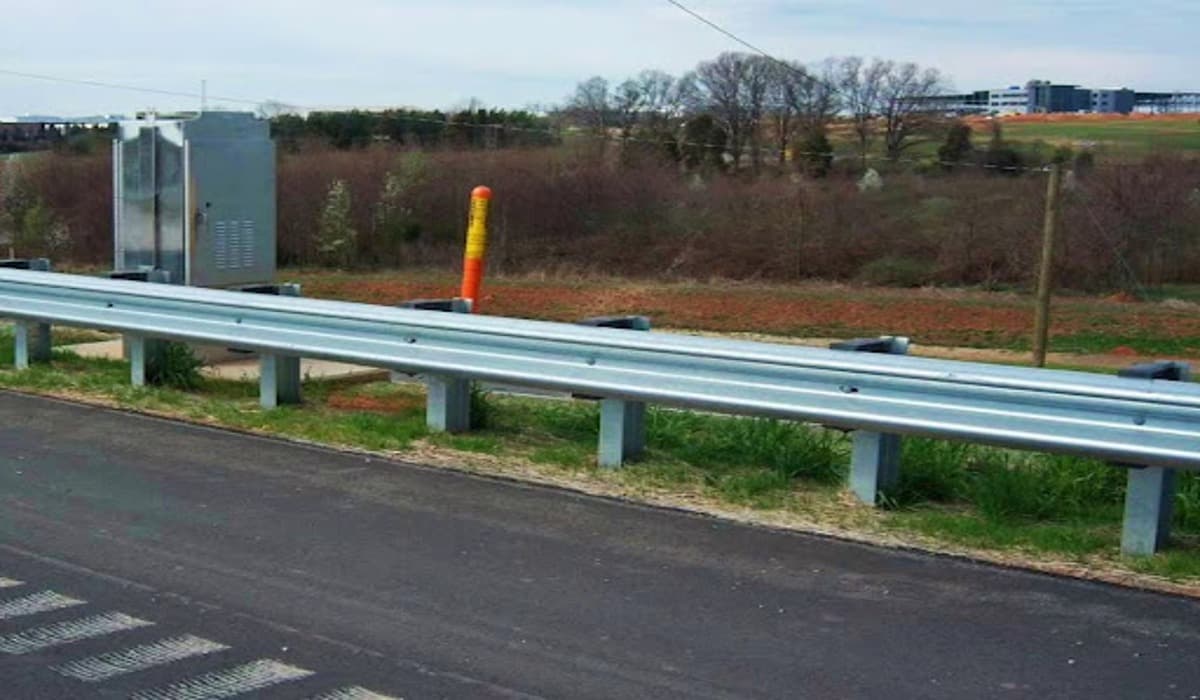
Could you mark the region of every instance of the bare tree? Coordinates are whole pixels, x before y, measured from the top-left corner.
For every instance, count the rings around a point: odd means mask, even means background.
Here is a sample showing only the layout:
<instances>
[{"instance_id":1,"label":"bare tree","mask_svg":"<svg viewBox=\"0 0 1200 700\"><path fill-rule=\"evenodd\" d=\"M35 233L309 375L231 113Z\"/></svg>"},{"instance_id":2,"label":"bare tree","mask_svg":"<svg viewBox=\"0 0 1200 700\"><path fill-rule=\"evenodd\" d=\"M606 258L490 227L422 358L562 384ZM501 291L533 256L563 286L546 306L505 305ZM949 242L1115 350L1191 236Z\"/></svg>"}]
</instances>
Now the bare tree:
<instances>
[{"instance_id":1,"label":"bare tree","mask_svg":"<svg viewBox=\"0 0 1200 700\"><path fill-rule=\"evenodd\" d=\"M791 97L801 131L809 132L818 131L823 133L842 107L837 83L836 64L835 59L827 59L811 68L806 69L802 77L793 83L793 91Z\"/></svg>"},{"instance_id":2,"label":"bare tree","mask_svg":"<svg viewBox=\"0 0 1200 700\"><path fill-rule=\"evenodd\" d=\"M763 123L768 107L768 98L773 82L777 80L782 66L774 59L763 56L746 56L746 68L743 79L742 92L748 119L749 129L748 137L753 171L757 175L761 169L763 149L762 144Z\"/></svg>"},{"instance_id":3,"label":"bare tree","mask_svg":"<svg viewBox=\"0 0 1200 700\"><path fill-rule=\"evenodd\" d=\"M837 83L843 107L849 114L856 139L860 156L865 168L870 146L876 135L876 124L879 113L880 97L883 92L887 75L892 72L894 63L874 58L869 64L860 57L847 57L839 60L836 67Z\"/></svg>"},{"instance_id":4,"label":"bare tree","mask_svg":"<svg viewBox=\"0 0 1200 700\"><path fill-rule=\"evenodd\" d=\"M778 152L778 161L781 167L786 161L788 148L795 130L797 112L793 97L797 91L797 84L807 76L805 69L800 64L789 64L775 63L770 68L766 101L766 109Z\"/></svg>"},{"instance_id":5,"label":"bare tree","mask_svg":"<svg viewBox=\"0 0 1200 700\"><path fill-rule=\"evenodd\" d=\"M603 133L609 125L612 112L612 98L610 94L608 81L601 77L596 76L578 84L573 95L569 98L566 108L568 115L578 123L598 133Z\"/></svg>"},{"instance_id":6,"label":"bare tree","mask_svg":"<svg viewBox=\"0 0 1200 700\"><path fill-rule=\"evenodd\" d=\"M933 68L923 69L913 63L902 63L891 67L884 77L879 98L878 112L883 121L886 152L890 159L896 159L908 148L919 142L912 137L922 133L930 133L943 122L935 106L934 98L945 91L946 82L940 72Z\"/></svg>"},{"instance_id":7,"label":"bare tree","mask_svg":"<svg viewBox=\"0 0 1200 700\"><path fill-rule=\"evenodd\" d=\"M632 79L636 82L641 98L641 111L638 124L644 139L657 144L661 153L667 153L678 158L678 135L688 98L688 87L681 81L669 74L658 70L645 70Z\"/></svg>"},{"instance_id":8,"label":"bare tree","mask_svg":"<svg viewBox=\"0 0 1200 700\"><path fill-rule=\"evenodd\" d=\"M660 131L662 125L676 122L683 115L686 99L686 93L681 82L671 75L660 70L644 70L635 77L643 98L643 122L654 131Z\"/></svg>"},{"instance_id":9,"label":"bare tree","mask_svg":"<svg viewBox=\"0 0 1200 700\"><path fill-rule=\"evenodd\" d=\"M749 136L757 125L745 100L745 86L747 75L750 71L748 54L726 51L712 61L701 62L690 79L697 89L693 97L698 101L696 112L709 112L727 136L727 150L735 166L740 162Z\"/></svg>"},{"instance_id":10,"label":"bare tree","mask_svg":"<svg viewBox=\"0 0 1200 700\"><path fill-rule=\"evenodd\" d=\"M769 120L779 153L779 164L785 163L788 149L799 132L808 142L814 134L824 135L829 121L836 115L838 107L837 89L830 73L830 62L811 70L798 62L774 62L767 99Z\"/></svg>"},{"instance_id":11,"label":"bare tree","mask_svg":"<svg viewBox=\"0 0 1200 700\"><path fill-rule=\"evenodd\" d=\"M639 124L646 106L647 97L640 82L632 78L626 80L617 86L611 96L611 109L615 125L620 129L621 137L626 140L631 137L635 129Z\"/></svg>"}]
</instances>

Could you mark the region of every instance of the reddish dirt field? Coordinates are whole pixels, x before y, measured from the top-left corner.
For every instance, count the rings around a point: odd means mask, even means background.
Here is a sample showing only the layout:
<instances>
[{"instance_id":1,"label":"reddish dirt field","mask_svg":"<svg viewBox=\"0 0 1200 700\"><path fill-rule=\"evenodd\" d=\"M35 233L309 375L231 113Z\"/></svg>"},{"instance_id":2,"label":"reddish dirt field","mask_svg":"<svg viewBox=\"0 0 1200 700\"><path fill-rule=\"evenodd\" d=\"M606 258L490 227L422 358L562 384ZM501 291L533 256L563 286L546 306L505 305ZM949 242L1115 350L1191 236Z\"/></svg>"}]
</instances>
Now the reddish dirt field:
<instances>
[{"instance_id":1,"label":"reddish dirt field","mask_svg":"<svg viewBox=\"0 0 1200 700\"><path fill-rule=\"evenodd\" d=\"M486 314L572 322L588 316L627 313L648 315L656 327L719 332L743 332L806 337L843 337L878 334L907 335L927 344L1009 348L1026 346L1032 326L1032 303L1028 297L1015 294L933 289L872 289L836 285L762 286L724 282L708 284L647 283L622 280L551 280L505 278L486 280L480 311ZM1067 297L1055 302L1052 331L1055 339L1077 339L1084 352L1158 354L1200 357L1200 307L1190 304L1130 303L1123 298ZM452 296L456 290L454 277L396 272L358 275L331 273L302 273L291 276L304 284L305 295L392 305L411 298Z\"/></svg>"}]
</instances>

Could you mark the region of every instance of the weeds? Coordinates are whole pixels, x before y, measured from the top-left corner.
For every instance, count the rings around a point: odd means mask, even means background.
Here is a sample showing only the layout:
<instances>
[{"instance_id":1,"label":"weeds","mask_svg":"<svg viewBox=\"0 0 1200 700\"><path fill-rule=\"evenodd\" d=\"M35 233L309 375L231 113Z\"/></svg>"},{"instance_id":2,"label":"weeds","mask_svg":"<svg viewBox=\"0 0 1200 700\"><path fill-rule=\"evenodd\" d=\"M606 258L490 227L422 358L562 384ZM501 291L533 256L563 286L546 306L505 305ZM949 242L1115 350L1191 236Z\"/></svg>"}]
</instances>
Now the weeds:
<instances>
[{"instance_id":1,"label":"weeds","mask_svg":"<svg viewBox=\"0 0 1200 700\"><path fill-rule=\"evenodd\" d=\"M948 503L962 499L968 491L967 466L974 455L970 446L963 443L955 443L922 439L911 439L902 441L902 449L900 478L896 488L884 494L883 502L890 507L897 508L924 502Z\"/></svg>"},{"instance_id":2,"label":"weeds","mask_svg":"<svg viewBox=\"0 0 1200 700\"><path fill-rule=\"evenodd\" d=\"M983 515L994 520L1032 520L1037 521L1083 519L1119 520L1120 505L1124 496L1125 471L1096 461L1063 456L1062 455L1012 455L1006 459L988 460L974 475L970 499Z\"/></svg>"},{"instance_id":3,"label":"weeds","mask_svg":"<svg viewBox=\"0 0 1200 700\"><path fill-rule=\"evenodd\" d=\"M470 413L470 426L472 430L482 430L495 426L495 406L489 397L489 392L483 389L476 383L472 383L470 387L469 409Z\"/></svg>"},{"instance_id":4,"label":"weeds","mask_svg":"<svg viewBox=\"0 0 1200 700\"><path fill-rule=\"evenodd\" d=\"M839 434L792 422L766 419L720 417L681 411L651 409L647 416L647 436L650 443L686 462L718 472L746 465L768 469L787 481L805 479L824 484L835 483L844 478L849 455L846 440Z\"/></svg>"},{"instance_id":5,"label":"weeds","mask_svg":"<svg viewBox=\"0 0 1200 700\"><path fill-rule=\"evenodd\" d=\"M193 390L199 387L203 380L200 370L203 364L190 347L183 343L163 341L148 341L146 375L149 383L181 390Z\"/></svg>"}]
</instances>

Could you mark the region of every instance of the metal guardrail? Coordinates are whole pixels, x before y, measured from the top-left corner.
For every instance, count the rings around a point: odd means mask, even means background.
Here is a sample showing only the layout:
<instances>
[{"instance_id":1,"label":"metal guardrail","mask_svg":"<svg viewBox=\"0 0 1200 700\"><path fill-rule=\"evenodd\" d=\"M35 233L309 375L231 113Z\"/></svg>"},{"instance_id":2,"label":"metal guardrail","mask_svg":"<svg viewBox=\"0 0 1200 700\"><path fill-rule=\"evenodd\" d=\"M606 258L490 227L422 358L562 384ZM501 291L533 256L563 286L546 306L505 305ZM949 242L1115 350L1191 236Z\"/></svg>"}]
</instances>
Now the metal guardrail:
<instances>
[{"instance_id":1,"label":"metal guardrail","mask_svg":"<svg viewBox=\"0 0 1200 700\"><path fill-rule=\"evenodd\" d=\"M797 420L882 434L926 436L1016 448L1082 455L1152 470L1200 469L1200 386L1187 383L803 347L297 298L288 298L0 268L0 316L19 319L18 338L32 325L49 323L123 331L134 341L134 363L140 362L136 344L143 339L165 339L246 348L264 356L263 403L277 403L280 360L299 357L322 358L441 377L482 380L593 395L610 399ZM1150 552L1162 538L1161 514L1161 506L1125 526L1153 539ZM1128 552L1148 548L1128 543Z\"/></svg>"}]
</instances>

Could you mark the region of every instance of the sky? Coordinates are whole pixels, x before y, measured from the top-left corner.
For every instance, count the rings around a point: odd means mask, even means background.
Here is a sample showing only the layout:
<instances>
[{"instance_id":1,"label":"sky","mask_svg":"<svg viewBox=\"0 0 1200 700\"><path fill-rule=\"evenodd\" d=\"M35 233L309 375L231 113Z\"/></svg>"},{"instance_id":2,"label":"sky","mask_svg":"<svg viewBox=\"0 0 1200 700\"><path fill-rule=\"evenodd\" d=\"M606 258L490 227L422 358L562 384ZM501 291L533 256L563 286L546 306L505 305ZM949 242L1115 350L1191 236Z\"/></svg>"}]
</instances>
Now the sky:
<instances>
[{"instance_id":1,"label":"sky","mask_svg":"<svg viewBox=\"0 0 1200 700\"><path fill-rule=\"evenodd\" d=\"M743 48L662 0L440 0L209 0L201 4L123 1L61 3L5 1L0 16L0 115L43 114L73 115L127 113L151 107L163 111L198 107L199 97L178 97L25 78L3 73L9 71L197 94L206 80L210 107L253 108L253 103L274 100L305 108L402 106L445 109L463 106L472 97L492 106L518 108L560 103L580 81L596 74L617 82L647 67L680 74L723 51ZM972 3L952 0L684 0L685 4L777 57L814 63L827 56L858 55L909 61L941 69L958 91L1010 86L1039 78L1094 87L1129 87L1142 90L1200 90L1199 0L995 0Z\"/></svg>"}]
</instances>

